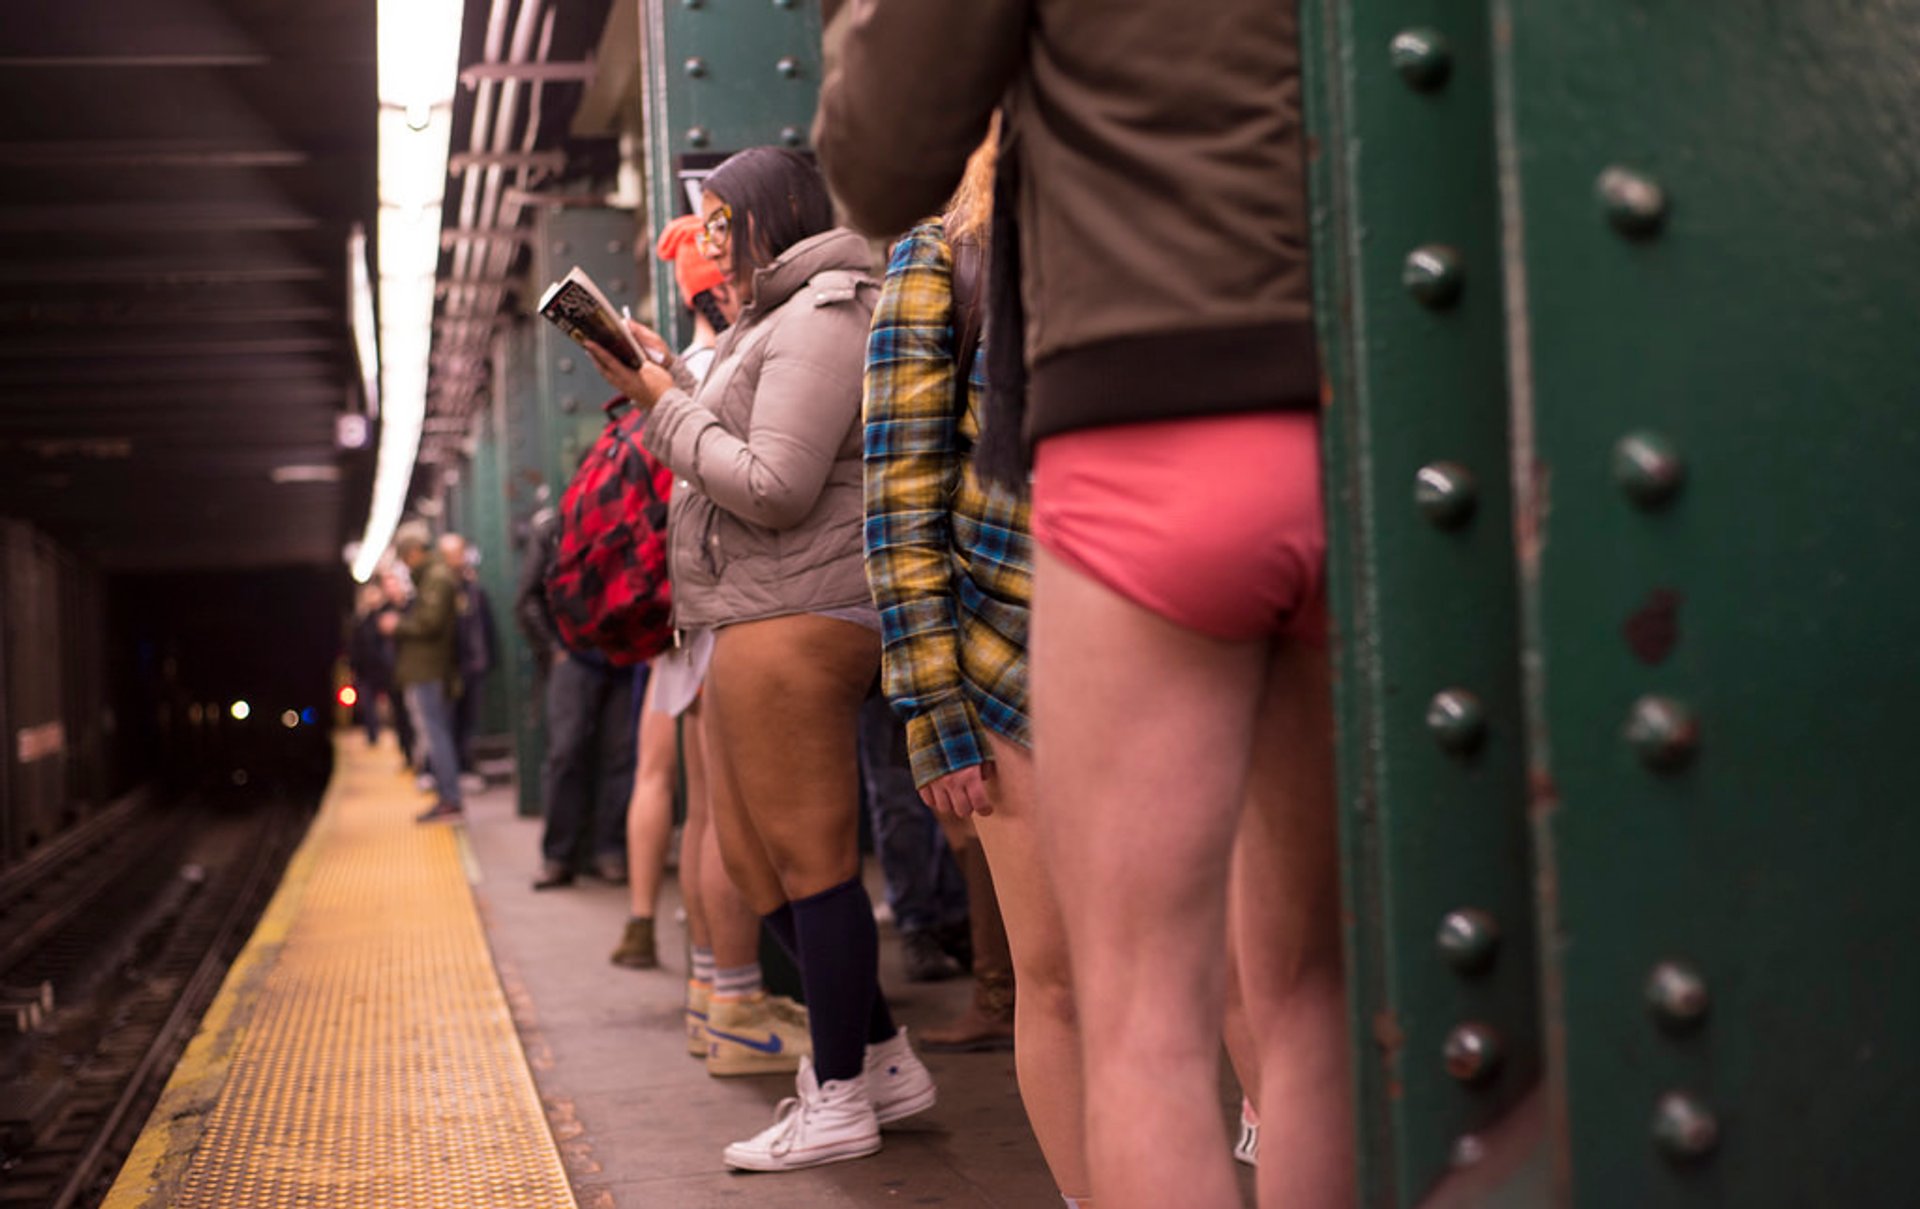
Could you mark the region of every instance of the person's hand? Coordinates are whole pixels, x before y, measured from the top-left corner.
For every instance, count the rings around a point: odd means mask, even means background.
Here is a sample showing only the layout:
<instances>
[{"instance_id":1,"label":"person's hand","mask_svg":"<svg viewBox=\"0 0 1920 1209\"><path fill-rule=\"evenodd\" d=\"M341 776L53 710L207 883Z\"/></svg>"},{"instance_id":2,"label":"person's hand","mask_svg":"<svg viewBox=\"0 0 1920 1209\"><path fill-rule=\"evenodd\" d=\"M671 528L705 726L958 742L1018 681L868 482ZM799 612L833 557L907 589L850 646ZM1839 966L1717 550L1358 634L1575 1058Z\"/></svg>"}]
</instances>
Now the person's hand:
<instances>
[{"instance_id":1,"label":"person's hand","mask_svg":"<svg viewBox=\"0 0 1920 1209\"><path fill-rule=\"evenodd\" d=\"M398 616L388 612L377 619L377 628L382 635L391 636L396 632L398 624Z\"/></svg>"},{"instance_id":2,"label":"person's hand","mask_svg":"<svg viewBox=\"0 0 1920 1209\"><path fill-rule=\"evenodd\" d=\"M661 336L650 328L627 316L623 321L629 332L641 346L649 359L670 370L676 359L672 349Z\"/></svg>"},{"instance_id":3,"label":"person's hand","mask_svg":"<svg viewBox=\"0 0 1920 1209\"><path fill-rule=\"evenodd\" d=\"M919 789L920 795L931 809L962 819L992 815L993 809L987 787L994 774L993 763L988 762L964 768L937 778Z\"/></svg>"},{"instance_id":4,"label":"person's hand","mask_svg":"<svg viewBox=\"0 0 1920 1209\"><path fill-rule=\"evenodd\" d=\"M641 408L650 408L667 392L676 386L672 374L649 360L644 360L638 370L631 369L596 345L585 345L586 351L601 375L625 397Z\"/></svg>"}]
</instances>

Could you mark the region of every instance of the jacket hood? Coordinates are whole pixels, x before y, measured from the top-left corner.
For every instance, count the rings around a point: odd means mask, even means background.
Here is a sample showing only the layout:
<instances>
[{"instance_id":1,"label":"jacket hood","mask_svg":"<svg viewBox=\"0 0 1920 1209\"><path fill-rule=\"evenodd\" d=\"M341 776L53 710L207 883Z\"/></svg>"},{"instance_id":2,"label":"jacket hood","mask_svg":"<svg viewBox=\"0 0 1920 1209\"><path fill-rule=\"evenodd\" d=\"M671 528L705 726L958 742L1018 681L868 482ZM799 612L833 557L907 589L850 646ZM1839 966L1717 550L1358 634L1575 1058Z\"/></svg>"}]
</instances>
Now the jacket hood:
<instances>
[{"instance_id":1,"label":"jacket hood","mask_svg":"<svg viewBox=\"0 0 1920 1209\"><path fill-rule=\"evenodd\" d=\"M772 263L755 272L751 310L763 313L776 309L816 275L824 271L839 270L865 274L872 269L872 258L867 239L846 228L834 228L796 243Z\"/></svg>"}]
</instances>

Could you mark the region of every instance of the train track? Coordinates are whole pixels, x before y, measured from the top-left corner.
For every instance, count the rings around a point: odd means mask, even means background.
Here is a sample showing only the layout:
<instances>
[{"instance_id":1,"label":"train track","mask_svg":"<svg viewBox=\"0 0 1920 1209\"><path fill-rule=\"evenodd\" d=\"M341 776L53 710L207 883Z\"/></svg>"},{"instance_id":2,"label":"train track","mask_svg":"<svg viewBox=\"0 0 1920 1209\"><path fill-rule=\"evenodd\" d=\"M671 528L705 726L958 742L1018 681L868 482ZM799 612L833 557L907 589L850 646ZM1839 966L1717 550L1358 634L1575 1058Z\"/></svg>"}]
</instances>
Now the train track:
<instances>
[{"instance_id":1,"label":"train track","mask_svg":"<svg viewBox=\"0 0 1920 1209\"><path fill-rule=\"evenodd\" d=\"M55 987L55 1010L14 1048L11 1079L0 1087L11 1135L0 1142L0 1209L74 1209L99 1203L173 1067L274 888L306 815L291 804L267 803L245 814L198 811L147 811L125 821L114 841L93 845L30 895L9 902L0 887L0 984Z\"/></svg>"}]
</instances>

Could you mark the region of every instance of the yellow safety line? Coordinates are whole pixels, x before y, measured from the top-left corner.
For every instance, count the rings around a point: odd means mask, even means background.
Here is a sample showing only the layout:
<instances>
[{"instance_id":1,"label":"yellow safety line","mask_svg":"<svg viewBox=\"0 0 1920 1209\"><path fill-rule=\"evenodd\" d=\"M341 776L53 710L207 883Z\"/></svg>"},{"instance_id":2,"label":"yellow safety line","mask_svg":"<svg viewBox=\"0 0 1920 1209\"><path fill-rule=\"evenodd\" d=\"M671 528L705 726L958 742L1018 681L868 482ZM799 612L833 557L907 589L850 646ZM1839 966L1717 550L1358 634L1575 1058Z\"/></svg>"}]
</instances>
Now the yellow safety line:
<instances>
[{"instance_id":1,"label":"yellow safety line","mask_svg":"<svg viewBox=\"0 0 1920 1209\"><path fill-rule=\"evenodd\" d=\"M413 824L417 803L381 755L344 741L337 746L335 779L314 828L252 941L240 958L105 1204L110 1209L166 1205L179 1209L259 1209L449 1206L465 1209L561 1209L575 1205L486 945L453 828Z\"/></svg>"}]
</instances>

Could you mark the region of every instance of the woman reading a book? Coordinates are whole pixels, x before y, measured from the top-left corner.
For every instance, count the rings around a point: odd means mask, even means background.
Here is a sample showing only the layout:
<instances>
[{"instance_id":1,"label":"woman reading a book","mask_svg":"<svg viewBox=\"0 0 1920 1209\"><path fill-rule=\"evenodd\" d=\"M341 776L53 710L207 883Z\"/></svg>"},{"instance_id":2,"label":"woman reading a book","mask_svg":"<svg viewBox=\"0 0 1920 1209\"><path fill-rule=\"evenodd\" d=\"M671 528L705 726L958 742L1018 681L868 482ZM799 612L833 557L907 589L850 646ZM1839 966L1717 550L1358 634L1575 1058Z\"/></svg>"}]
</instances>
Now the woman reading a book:
<instances>
[{"instance_id":1,"label":"woman reading a book","mask_svg":"<svg viewBox=\"0 0 1920 1209\"><path fill-rule=\"evenodd\" d=\"M599 348L588 350L603 375L639 407L650 409L646 446L691 486L675 492L669 528L676 625L716 630L706 692L712 817L731 878L797 961L809 1003L812 1057L799 1068L797 1098L784 1103L773 1126L724 1150L727 1164L743 1169L781 1171L858 1157L880 1149L879 1126L931 1107L936 1090L878 993L876 928L859 872L855 738L858 709L879 668L880 623L864 577L862 535L861 390L868 327L877 292L865 239L835 227L822 178L803 157L781 148L755 148L728 159L708 178L700 204L701 246L725 271L741 307L736 322L720 339L709 375L696 386L657 334L635 323L631 329L649 356L636 371ZM715 1004L707 1025L715 1040L779 1046L777 1029L725 1016Z\"/></svg>"}]
</instances>

